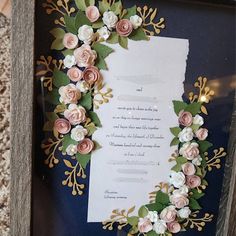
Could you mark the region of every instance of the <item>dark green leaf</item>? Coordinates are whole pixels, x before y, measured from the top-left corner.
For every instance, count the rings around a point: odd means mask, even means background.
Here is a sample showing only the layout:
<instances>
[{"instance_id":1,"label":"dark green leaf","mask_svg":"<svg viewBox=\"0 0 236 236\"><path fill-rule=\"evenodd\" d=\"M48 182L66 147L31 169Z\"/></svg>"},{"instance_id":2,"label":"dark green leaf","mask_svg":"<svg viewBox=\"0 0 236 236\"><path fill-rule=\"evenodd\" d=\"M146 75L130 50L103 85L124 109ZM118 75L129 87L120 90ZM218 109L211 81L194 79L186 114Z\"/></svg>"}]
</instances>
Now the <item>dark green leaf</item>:
<instances>
[{"instance_id":1,"label":"dark green leaf","mask_svg":"<svg viewBox=\"0 0 236 236\"><path fill-rule=\"evenodd\" d=\"M104 24L102 20L100 20L98 21L94 23L93 22L92 28L94 29L98 29L104 26Z\"/></svg>"},{"instance_id":2,"label":"dark green leaf","mask_svg":"<svg viewBox=\"0 0 236 236\"><path fill-rule=\"evenodd\" d=\"M161 212L166 206L167 205L163 205L159 203L150 203L152 204L147 204L146 207L147 207L149 211L154 211Z\"/></svg>"},{"instance_id":3,"label":"dark green leaf","mask_svg":"<svg viewBox=\"0 0 236 236\"><path fill-rule=\"evenodd\" d=\"M168 194L165 193L160 190L159 190L156 195L156 197L155 202L158 203L165 205L167 205L169 202L169 198Z\"/></svg>"},{"instance_id":4,"label":"dark green leaf","mask_svg":"<svg viewBox=\"0 0 236 236\"><path fill-rule=\"evenodd\" d=\"M193 102L195 103L187 104L189 105L185 108L186 109L184 110L189 112L194 116L200 112L201 106L202 104L198 102Z\"/></svg>"},{"instance_id":5,"label":"dark green leaf","mask_svg":"<svg viewBox=\"0 0 236 236\"><path fill-rule=\"evenodd\" d=\"M198 192L198 190L197 189L193 189L192 188L191 193L192 191L191 198L193 198L197 200L204 196L205 194L202 192Z\"/></svg>"},{"instance_id":6,"label":"dark green leaf","mask_svg":"<svg viewBox=\"0 0 236 236\"><path fill-rule=\"evenodd\" d=\"M53 112L46 112L46 116L48 120L53 122L57 119L59 118L57 114Z\"/></svg>"},{"instance_id":7,"label":"dark green leaf","mask_svg":"<svg viewBox=\"0 0 236 236\"><path fill-rule=\"evenodd\" d=\"M102 147L97 141L93 140L95 146L95 150L101 149Z\"/></svg>"},{"instance_id":8,"label":"dark green leaf","mask_svg":"<svg viewBox=\"0 0 236 236\"><path fill-rule=\"evenodd\" d=\"M200 125L194 124L192 125L191 126L191 127L193 131L194 132L195 132L199 129Z\"/></svg>"},{"instance_id":9,"label":"dark green leaf","mask_svg":"<svg viewBox=\"0 0 236 236\"><path fill-rule=\"evenodd\" d=\"M90 123L87 127L86 125L86 128L88 132L88 136L94 135L93 134L97 129L94 123Z\"/></svg>"},{"instance_id":10,"label":"dark green leaf","mask_svg":"<svg viewBox=\"0 0 236 236\"><path fill-rule=\"evenodd\" d=\"M126 37L119 36L119 40L118 38L120 46L124 48L124 49L128 49L128 38Z\"/></svg>"},{"instance_id":11,"label":"dark green leaf","mask_svg":"<svg viewBox=\"0 0 236 236\"><path fill-rule=\"evenodd\" d=\"M52 104L57 105L61 102L59 102L59 97L60 97L57 89L54 89L46 95L45 100Z\"/></svg>"},{"instance_id":12,"label":"dark green leaf","mask_svg":"<svg viewBox=\"0 0 236 236\"><path fill-rule=\"evenodd\" d=\"M139 28L135 30L130 34L129 38L132 40L137 41L143 40L147 40L149 39L146 35L143 29L141 28Z\"/></svg>"},{"instance_id":13,"label":"dark green leaf","mask_svg":"<svg viewBox=\"0 0 236 236\"><path fill-rule=\"evenodd\" d=\"M130 17L136 15L137 13L137 6L136 5L132 7L127 9L127 13L125 14L123 18L126 19L130 19Z\"/></svg>"},{"instance_id":14,"label":"dark green leaf","mask_svg":"<svg viewBox=\"0 0 236 236\"><path fill-rule=\"evenodd\" d=\"M174 128L170 128L171 133L176 137L178 136L178 134L183 130L179 127L172 127Z\"/></svg>"},{"instance_id":15,"label":"dark green leaf","mask_svg":"<svg viewBox=\"0 0 236 236\"><path fill-rule=\"evenodd\" d=\"M79 153L77 153L76 156L76 158L80 165L85 169L86 169L87 165L89 162L91 158L91 154L83 155Z\"/></svg>"},{"instance_id":16,"label":"dark green leaf","mask_svg":"<svg viewBox=\"0 0 236 236\"><path fill-rule=\"evenodd\" d=\"M112 10L116 15L120 15L122 10L122 4L120 0L112 4L111 8L111 12Z\"/></svg>"},{"instance_id":17,"label":"dark green leaf","mask_svg":"<svg viewBox=\"0 0 236 236\"><path fill-rule=\"evenodd\" d=\"M104 59L110 54L114 51L113 49L103 44L99 43L95 43L93 46L93 48L97 53L98 55Z\"/></svg>"},{"instance_id":18,"label":"dark green leaf","mask_svg":"<svg viewBox=\"0 0 236 236\"><path fill-rule=\"evenodd\" d=\"M85 0L85 1L87 7L90 6L94 6L95 4L95 0Z\"/></svg>"},{"instance_id":19,"label":"dark green leaf","mask_svg":"<svg viewBox=\"0 0 236 236\"><path fill-rule=\"evenodd\" d=\"M65 153L68 146L72 144L72 145L76 145L79 143L77 142L71 138L70 134L68 134L64 136L62 142L62 149L63 153Z\"/></svg>"},{"instance_id":20,"label":"dark green leaf","mask_svg":"<svg viewBox=\"0 0 236 236\"><path fill-rule=\"evenodd\" d=\"M170 169L176 172L180 172L182 168L182 165L181 164L177 164Z\"/></svg>"},{"instance_id":21,"label":"dark green leaf","mask_svg":"<svg viewBox=\"0 0 236 236\"><path fill-rule=\"evenodd\" d=\"M58 70L59 69L55 69L53 73L53 85L58 88L62 87L60 86L64 86L68 84L69 84L70 81L68 76L64 73L63 72Z\"/></svg>"},{"instance_id":22,"label":"dark green leaf","mask_svg":"<svg viewBox=\"0 0 236 236\"><path fill-rule=\"evenodd\" d=\"M107 70L108 69L105 61L101 56L98 56L96 60L96 62L95 66L100 70Z\"/></svg>"},{"instance_id":23,"label":"dark green leaf","mask_svg":"<svg viewBox=\"0 0 236 236\"><path fill-rule=\"evenodd\" d=\"M79 104L84 107L87 111L91 110L92 106L92 96L91 92L86 93L88 94L83 95L81 99L79 100Z\"/></svg>"},{"instance_id":24,"label":"dark green leaf","mask_svg":"<svg viewBox=\"0 0 236 236\"><path fill-rule=\"evenodd\" d=\"M187 161L188 160L184 157L180 156L181 157L177 157L176 160L177 163L182 165L186 163Z\"/></svg>"},{"instance_id":25,"label":"dark green leaf","mask_svg":"<svg viewBox=\"0 0 236 236\"><path fill-rule=\"evenodd\" d=\"M75 23L75 17L71 17L67 15L64 16L66 29L68 32L75 34L76 36L78 32L78 28L76 28Z\"/></svg>"},{"instance_id":26,"label":"dark green leaf","mask_svg":"<svg viewBox=\"0 0 236 236\"><path fill-rule=\"evenodd\" d=\"M85 0L75 0L75 3L78 9L82 11L85 11L87 7L86 4Z\"/></svg>"},{"instance_id":27,"label":"dark green leaf","mask_svg":"<svg viewBox=\"0 0 236 236\"><path fill-rule=\"evenodd\" d=\"M203 141L198 141L200 152L204 153L205 152L211 147L213 146L213 144L205 140Z\"/></svg>"},{"instance_id":28,"label":"dark green leaf","mask_svg":"<svg viewBox=\"0 0 236 236\"><path fill-rule=\"evenodd\" d=\"M62 50L62 54L66 57L68 55L73 55L73 50L67 49L63 51Z\"/></svg>"},{"instance_id":29,"label":"dark green leaf","mask_svg":"<svg viewBox=\"0 0 236 236\"><path fill-rule=\"evenodd\" d=\"M56 38L60 39L64 39L63 38L65 34L65 31L61 28L55 28L51 30L50 33L51 34Z\"/></svg>"},{"instance_id":30,"label":"dark green leaf","mask_svg":"<svg viewBox=\"0 0 236 236\"><path fill-rule=\"evenodd\" d=\"M128 217L127 220L128 223L132 226L136 226L137 225L139 221L139 217L133 216L132 217Z\"/></svg>"},{"instance_id":31,"label":"dark green leaf","mask_svg":"<svg viewBox=\"0 0 236 236\"><path fill-rule=\"evenodd\" d=\"M52 131L54 126L54 122L52 121L47 121L44 125L43 127L43 131Z\"/></svg>"},{"instance_id":32,"label":"dark green leaf","mask_svg":"<svg viewBox=\"0 0 236 236\"><path fill-rule=\"evenodd\" d=\"M170 146L174 146L179 144L180 142L178 138L176 137L171 141Z\"/></svg>"},{"instance_id":33,"label":"dark green leaf","mask_svg":"<svg viewBox=\"0 0 236 236\"><path fill-rule=\"evenodd\" d=\"M78 30L81 26L86 25L92 26L91 25L91 23L86 16L84 12L80 11L78 11L78 13L76 15L75 20L75 24L76 32L78 32Z\"/></svg>"},{"instance_id":34,"label":"dark green leaf","mask_svg":"<svg viewBox=\"0 0 236 236\"><path fill-rule=\"evenodd\" d=\"M200 167L196 167L196 173L194 173L198 176L202 177L202 171Z\"/></svg>"},{"instance_id":35,"label":"dark green leaf","mask_svg":"<svg viewBox=\"0 0 236 236\"><path fill-rule=\"evenodd\" d=\"M150 236L158 236L158 235L155 231L151 230L153 231L150 231L145 235Z\"/></svg>"},{"instance_id":36,"label":"dark green leaf","mask_svg":"<svg viewBox=\"0 0 236 236\"><path fill-rule=\"evenodd\" d=\"M147 216L148 214L148 209L144 206L143 206L139 209L138 213L139 217L143 218Z\"/></svg>"},{"instance_id":37,"label":"dark green leaf","mask_svg":"<svg viewBox=\"0 0 236 236\"><path fill-rule=\"evenodd\" d=\"M180 111L185 109L187 107L187 103L180 101L173 101L174 109L175 112L178 117Z\"/></svg>"},{"instance_id":38,"label":"dark green leaf","mask_svg":"<svg viewBox=\"0 0 236 236\"><path fill-rule=\"evenodd\" d=\"M107 39L106 42L111 44L115 44L119 42L119 36L116 32L112 32L109 38L108 37L108 41Z\"/></svg>"},{"instance_id":39,"label":"dark green leaf","mask_svg":"<svg viewBox=\"0 0 236 236\"><path fill-rule=\"evenodd\" d=\"M108 2L105 0L101 0L103 1L99 1L99 9L101 13L102 14L107 11L110 10L110 6Z\"/></svg>"},{"instance_id":40,"label":"dark green leaf","mask_svg":"<svg viewBox=\"0 0 236 236\"><path fill-rule=\"evenodd\" d=\"M53 49L58 50L62 50L64 47L62 40L63 39L57 38L52 42L51 47L52 51Z\"/></svg>"},{"instance_id":41,"label":"dark green leaf","mask_svg":"<svg viewBox=\"0 0 236 236\"><path fill-rule=\"evenodd\" d=\"M208 182L204 179L202 181L202 185L208 186Z\"/></svg>"},{"instance_id":42,"label":"dark green leaf","mask_svg":"<svg viewBox=\"0 0 236 236\"><path fill-rule=\"evenodd\" d=\"M201 208L201 207L197 201L198 200L196 200L193 198L189 198L189 206L191 210L200 210Z\"/></svg>"},{"instance_id":43,"label":"dark green leaf","mask_svg":"<svg viewBox=\"0 0 236 236\"><path fill-rule=\"evenodd\" d=\"M100 120L95 112L91 111L87 113L90 115L89 116L94 124L98 127L101 127L102 126Z\"/></svg>"}]
</instances>

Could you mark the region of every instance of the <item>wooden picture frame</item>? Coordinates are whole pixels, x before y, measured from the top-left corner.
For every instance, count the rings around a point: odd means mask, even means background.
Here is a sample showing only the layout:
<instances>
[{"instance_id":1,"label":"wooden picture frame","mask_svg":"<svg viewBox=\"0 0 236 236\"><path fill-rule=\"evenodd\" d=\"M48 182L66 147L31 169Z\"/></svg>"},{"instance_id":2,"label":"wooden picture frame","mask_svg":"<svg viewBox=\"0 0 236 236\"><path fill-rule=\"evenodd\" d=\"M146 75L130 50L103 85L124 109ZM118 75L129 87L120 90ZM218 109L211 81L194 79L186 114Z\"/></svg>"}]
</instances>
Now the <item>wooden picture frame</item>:
<instances>
[{"instance_id":1,"label":"wooden picture frame","mask_svg":"<svg viewBox=\"0 0 236 236\"><path fill-rule=\"evenodd\" d=\"M31 217L32 188L33 152L34 148L33 144L34 136L34 100L34 34L35 28L34 24L35 16L35 2L30 0L29 1L13 0L12 5L12 39L14 39L12 46L12 75L11 98L11 189L11 210L10 214L11 222L11 236L27 236L31 235L32 222ZM222 198L220 206L220 214L218 220L218 226L217 236L233 236L236 232L236 211L235 207L236 201L236 154L235 149L236 135L236 105L235 105L232 119L231 134L228 150L228 156L225 171L224 185L222 192ZM229 4L233 4L236 1L228 1Z\"/></svg>"}]
</instances>

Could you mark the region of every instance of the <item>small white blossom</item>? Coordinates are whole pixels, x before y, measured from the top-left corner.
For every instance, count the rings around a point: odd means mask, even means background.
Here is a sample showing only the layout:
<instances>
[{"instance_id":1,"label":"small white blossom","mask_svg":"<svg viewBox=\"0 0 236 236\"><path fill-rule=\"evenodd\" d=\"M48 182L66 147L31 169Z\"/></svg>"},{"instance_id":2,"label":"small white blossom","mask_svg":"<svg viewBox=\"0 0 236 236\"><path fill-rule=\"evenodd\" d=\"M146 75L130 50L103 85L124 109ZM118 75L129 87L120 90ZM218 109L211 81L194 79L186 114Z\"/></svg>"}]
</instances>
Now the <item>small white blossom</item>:
<instances>
[{"instance_id":1,"label":"small white blossom","mask_svg":"<svg viewBox=\"0 0 236 236\"><path fill-rule=\"evenodd\" d=\"M132 24L134 29L136 29L141 26L143 21L141 17L137 15L133 15L135 16L132 16L131 15L130 20Z\"/></svg>"},{"instance_id":2,"label":"small white blossom","mask_svg":"<svg viewBox=\"0 0 236 236\"><path fill-rule=\"evenodd\" d=\"M188 127L185 127L178 135L180 142L188 142L192 140L194 136L194 134L192 128Z\"/></svg>"},{"instance_id":3,"label":"small white blossom","mask_svg":"<svg viewBox=\"0 0 236 236\"><path fill-rule=\"evenodd\" d=\"M71 130L71 138L76 141L81 141L86 137L84 136L88 133L86 129L84 129L84 127L80 125L77 125L76 127Z\"/></svg>"},{"instance_id":4,"label":"small white blossom","mask_svg":"<svg viewBox=\"0 0 236 236\"><path fill-rule=\"evenodd\" d=\"M177 213L180 218L185 219L189 218L190 213L191 215L191 209L190 211L189 207L185 207L181 209L177 212Z\"/></svg>"},{"instance_id":5,"label":"small white blossom","mask_svg":"<svg viewBox=\"0 0 236 236\"><path fill-rule=\"evenodd\" d=\"M147 216L145 217L149 219L150 219L151 222L155 222L159 219L158 215L156 211L149 211Z\"/></svg>"},{"instance_id":6,"label":"small white blossom","mask_svg":"<svg viewBox=\"0 0 236 236\"><path fill-rule=\"evenodd\" d=\"M157 220L153 226L153 230L158 234L164 234L166 232L167 228L166 222L162 220Z\"/></svg>"},{"instance_id":7,"label":"small white blossom","mask_svg":"<svg viewBox=\"0 0 236 236\"><path fill-rule=\"evenodd\" d=\"M187 195L189 190L187 186L187 185L184 184L184 185L180 187L180 188L173 191L173 195Z\"/></svg>"},{"instance_id":8,"label":"small white blossom","mask_svg":"<svg viewBox=\"0 0 236 236\"><path fill-rule=\"evenodd\" d=\"M182 172L178 172L172 171L171 172L169 180L169 183L173 185L174 187L178 188L182 187L185 183L186 179L185 181L185 176Z\"/></svg>"},{"instance_id":9,"label":"small white blossom","mask_svg":"<svg viewBox=\"0 0 236 236\"><path fill-rule=\"evenodd\" d=\"M99 33L99 38L105 40L107 40L110 36L111 33L106 26L103 27L97 30L98 35Z\"/></svg>"},{"instance_id":10,"label":"small white blossom","mask_svg":"<svg viewBox=\"0 0 236 236\"><path fill-rule=\"evenodd\" d=\"M66 68L70 68L74 66L76 63L75 57L72 55L67 55L64 59L63 61L64 65Z\"/></svg>"},{"instance_id":11,"label":"small white blossom","mask_svg":"<svg viewBox=\"0 0 236 236\"><path fill-rule=\"evenodd\" d=\"M103 21L104 23L108 28L109 29L111 30L113 27L114 29L118 20L118 18L114 12L110 11L106 11L105 13L104 11L103 17Z\"/></svg>"},{"instance_id":12,"label":"small white blossom","mask_svg":"<svg viewBox=\"0 0 236 236\"><path fill-rule=\"evenodd\" d=\"M77 146L72 144L70 144L66 149L67 156L68 155L72 156L75 155L77 152Z\"/></svg>"},{"instance_id":13,"label":"small white blossom","mask_svg":"<svg viewBox=\"0 0 236 236\"><path fill-rule=\"evenodd\" d=\"M87 25L84 25L80 27L78 31L78 38L86 44L90 44L93 40L94 38L94 34L93 29L92 27Z\"/></svg>"},{"instance_id":14,"label":"small white blossom","mask_svg":"<svg viewBox=\"0 0 236 236\"><path fill-rule=\"evenodd\" d=\"M202 126L204 124L204 120L203 117L197 114L193 119L193 124Z\"/></svg>"},{"instance_id":15,"label":"small white blossom","mask_svg":"<svg viewBox=\"0 0 236 236\"><path fill-rule=\"evenodd\" d=\"M192 160L192 163L197 166L200 166L202 161L202 159L200 155L196 157Z\"/></svg>"},{"instance_id":16,"label":"small white blossom","mask_svg":"<svg viewBox=\"0 0 236 236\"><path fill-rule=\"evenodd\" d=\"M83 93L88 91L89 89L89 84L85 81L78 81L76 84L76 88L78 88L82 93L83 91Z\"/></svg>"}]
</instances>

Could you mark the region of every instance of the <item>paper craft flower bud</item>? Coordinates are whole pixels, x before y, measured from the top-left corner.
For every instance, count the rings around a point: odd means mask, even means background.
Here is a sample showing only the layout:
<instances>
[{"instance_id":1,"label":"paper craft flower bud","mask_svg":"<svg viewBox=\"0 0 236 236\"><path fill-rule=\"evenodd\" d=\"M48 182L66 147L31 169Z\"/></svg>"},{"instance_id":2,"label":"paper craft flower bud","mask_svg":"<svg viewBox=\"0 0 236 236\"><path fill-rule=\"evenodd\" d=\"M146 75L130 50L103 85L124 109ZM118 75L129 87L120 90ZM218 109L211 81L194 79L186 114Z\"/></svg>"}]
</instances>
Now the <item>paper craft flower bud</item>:
<instances>
[{"instance_id":1,"label":"paper craft flower bud","mask_svg":"<svg viewBox=\"0 0 236 236\"><path fill-rule=\"evenodd\" d=\"M64 36L63 41L63 46L64 44L65 48L70 49L74 49L78 44L78 37L75 35L71 33L66 33Z\"/></svg>"},{"instance_id":2,"label":"paper craft flower bud","mask_svg":"<svg viewBox=\"0 0 236 236\"><path fill-rule=\"evenodd\" d=\"M55 130L59 132L61 134L66 134L70 131L71 127L70 123L66 119L60 118L58 119L54 122L54 126Z\"/></svg>"},{"instance_id":3,"label":"paper craft flower bud","mask_svg":"<svg viewBox=\"0 0 236 236\"><path fill-rule=\"evenodd\" d=\"M182 165L182 167L183 173L188 176L190 175L194 175L196 171L194 165L192 163L188 162Z\"/></svg>"},{"instance_id":4,"label":"paper craft flower bud","mask_svg":"<svg viewBox=\"0 0 236 236\"><path fill-rule=\"evenodd\" d=\"M77 125L85 121L86 119L86 111L82 106L78 106L75 104L70 104L68 108L68 109L65 110L64 113L65 118L73 125Z\"/></svg>"},{"instance_id":5,"label":"paper craft flower bud","mask_svg":"<svg viewBox=\"0 0 236 236\"><path fill-rule=\"evenodd\" d=\"M66 68L70 68L76 64L76 61L74 56L72 55L68 55L64 58L63 63Z\"/></svg>"},{"instance_id":6,"label":"paper craft flower bud","mask_svg":"<svg viewBox=\"0 0 236 236\"><path fill-rule=\"evenodd\" d=\"M94 38L94 34L93 29L92 27L87 25L84 25L80 27L78 31L78 38L86 44L90 44L93 40Z\"/></svg>"},{"instance_id":7,"label":"paper craft flower bud","mask_svg":"<svg viewBox=\"0 0 236 236\"><path fill-rule=\"evenodd\" d=\"M190 211L189 207L185 207L181 209L178 211L178 216L183 219L187 219L191 213L191 209Z\"/></svg>"},{"instance_id":8,"label":"paper craft flower bud","mask_svg":"<svg viewBox=\"0 0 236 236\"><path fill-rule=\"evenodd\" d=\"M204 123L204 121L203 117L197 114L193 119L193 124L200 125L201 127Z\"/></svg>"},{"instance_id":9,"label":"paper craft flower bud","mask_svg":"<svg viewBox=\"0 0 236 236\"><path fill-rule=\"evenodd\" d=\"M86 136L88 132L87 129L86 129L82 126L81 125L77 125L76 127L71 130L71 138L76 141L81 141L85 138L85 134Z\"/></svg>"},{"instance_id":10,"label":"paper craft flower bud","mask_svg":"<svg viewBox=\"0 0 236 236\"><path fill-rule=\"evenodd\" d=\"M76 67L74 67L70 68L67 72L67 74L71 81L76 82L82 79L83 73L81 70Z\"/></svg>"},{"instance_id":11,"label":"paper craft flower bud","mask_svg":"<svg viewBox=\"0 0 236 236\"><path fill-rule=\"evenodd\" d=\"M142 18L137 15L132 16L130 17L130 21L132 24L134 29L136 29L141 26L143 21Z\"/></svg>"},{"instance_id":12,"label":"paper craft flower bud","mask_svg":"<svg viewBox=\"0 0 236 236\"><path fill-rule=\"evenodd\" d=\"M178 120L180 125L186 126L187 127L192 125L193 118L191 113L189 112L184 111L180 111L179 115L179 119Z\"/></svg>"},{"instance_id":13,"label":"paper craft flower bud","mask_svg":"<svg viewBox=\"0 0 236 236\"><path fill-rule=\"evenodd\" d=\"M166 222L162 220L157 220L153 226L153 230L158 234L164 234L166 232L167 228Z\"/></svg>"},{"instance_id":14,"label":"paper craft flower bud","mask_svg":"<svg viewBox=\"0 0 236 236\"><path fill-rule=\"evenodd\" d=\"M78 147L78 152L83 155L88 154L93 150L94 146L93 140L92 142L90 139L86 138L79 143L77 149Z\"/></svg>"},{"instance_id":15,"label":"paper craft flower bud","mask_svg":"<svg viewBox=\"0 0 236 236\"><path fill-rule=\"evenodd\" d=\"M92 50L90 46L85 44L83 45L74 51L74 55L76 62L79 67L86 67L91 66L95 64L95 61L97 57L97 54L95 50Z\"/></svg>"},{"instance_id":16,"label":"paper craft flower bud","mask_svg":"<svg viewBox=\"0 0 236 236\"><path fill-rule=\"evenodd\" d=\"M163 220L168 223L171 222L172 222L176 219L177 213L176 209L175 211L175 206L170 206L165 208L161 211L160 218Z\"/></svg>"},{"instance_id":17,"label":"paper craft flower bud","mask_svg":"<svg viewBox=\"0 0 236 236\"><path fill-rule=\"evenodd\" d=\"M140 218L138 224L138 228L140 233L147 233L153 229L152 223L151 223L150 219L146 218Z\"/></svg>"},{"instance_id":18,"label":"paper craft flower bud","mask_svg":"<svg viewBox=\"0 0 236 236\"><path fill-rule=\"evenodd\" d=\"M192 163L197 166L200 166L202 161L202 159L200 155L198 156L192 160Z\"/></svg>"},{"instance_id":19,"label":"paper craft flower bud","mask_svg":"<svg viewBox=\"0 0 236 236\"><path fill-rule=\"evenodd\" d=\"M87 68L84 71L83 77L86 82L91 86L95 83L97 82L101 79L101 75L97 67L91 66Z\"/></svg>"},{"instance_id":20,"label":"paper craft flower bud","mask_svg":"<svg viewBox=\"0 0 236 236\"><path fill-rule=\"evenodd\" d=\"M97 21L99 19L100 15L98 8L95 6L90 6L86 8L86 15L90 22L92 22L92 23Z\"/></svg>"},{"instance_id":21,"label":"paper craft flower bud","mask_svg":"<svg viewBox=\"0 0 236 236\"><path fill-rule=\"evenodd\" d=\"M59 89L60 99L59 99L61 103L70 104L70 103L75 104L76 104L81 97L81 93L76 87L74 84L68 84L68 85L60 87Z\"/></svg>"},{"instance_id":22,"label":"paper craft flower bud","mask_svg":"<svg viewBox=\"0 0 236 236\"><path fill-rule=\"evenodd\" d=\"M72 144L70 144L66 149L66 154L72 156L76 154L77 152L77 146Z\"/></svg>"},{"instance_id":23,"label":"paper craft flower bud","mask_svg":"<svg viewBox=\"0 0 236 236\"><path fill-rule=\"evenodd\" d=\"M200 128L200 129L195 132L197 133L195 133L197 138L200 140L205 140L208 136L208 130L204 128Z\"/></svg>"},{"instance_id":24,"label":"paper craft flower bud","mask_svg":"<svg viewBox=\"0 0 236 236\"><path fill-rule=\"evenodd\" d=\"M193 175L191 176L187 176L186 178L186 182L187 186L191 188L192 189L197 187L201 185L201 178L199 176Z\"/></svg>"},{"instance_id":25,"label":"paper craft flower bud","mask_svg":"<svg viewBox=\"0 0 236 236\"><path fill-rule=\"evenodd\" d=\"M118 18L115 14L114 12L110 11L106 11L105 13L104 11L103 18L103 22L108 28L108 29L112 30L111 29L116 27L116 24L118 20Z\"/></svg>"},{"instance_id":26,"label":"paper craft flower bud","mask_svg":"<svg viewBox=\"0 0 236 236\"><path fill-rule=\"evenodd\" d=\"M191 142L188 142L184 144L180 149L179 154L188 159L188 160L192 160L199 155L199 148L198 150L199 145L195 142L189 143Z\"/></svg>"},{"instance_id":27,"label":"paper craft flower bud","mask_svg":"<svg viewBox=\"0 0 236 236\"><path fill-rule=\"evenodd\" d=\"M133 31L133 27L132 23L128 20L127 19L123 19L119 21L116 25L116 30L119 35L124 37L128 37L132 32Z\"/></svg>"},{"instance_id":28,"label":"paper craft flower bud","mask_svg":"<svg viewBox=\"0 0 236 236\"><path fill-rule=\"evenodd\" d=\"M170 200L173 205L175 205L176 208L180 209L188 205L189 203L189 198L188 200L187 195L179 194L175 194L170 196Z\"/></svg>"},{"instance_id":29,"label":"paper craft flower bud","mask_svg":"<svg viewBox=\"0 0 236 236\"><path fill-rule=\"evenodd\" d=\"M168 223L167 226L168 230L172 233L176 233L180 232L181 228L180 224L177 222L170 222L172 223Z\"/></svg>"},{"instance_id":30,"label":"paper craft flower bud","mask_svg":"<svg viewBox=\"0 0 236 236\"><path fill-rule=\"evenodd\" d=\"M99 35L99 39L106 40L109 38L111 33L106 26L103 27L97 30L97 32Z\"/></svg>"}]
</instances>

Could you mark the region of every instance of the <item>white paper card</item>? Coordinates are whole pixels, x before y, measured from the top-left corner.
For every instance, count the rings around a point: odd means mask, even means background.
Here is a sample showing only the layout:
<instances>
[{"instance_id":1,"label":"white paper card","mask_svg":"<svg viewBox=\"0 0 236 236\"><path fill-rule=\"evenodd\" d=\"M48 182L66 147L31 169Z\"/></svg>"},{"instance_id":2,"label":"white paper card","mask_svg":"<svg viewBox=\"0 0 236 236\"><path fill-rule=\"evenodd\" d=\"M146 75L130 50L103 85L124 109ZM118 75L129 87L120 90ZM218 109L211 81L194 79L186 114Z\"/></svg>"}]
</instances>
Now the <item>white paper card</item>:
<instances>
[{"instance_id":1,"label":"white paper card","mask_svg":"<svg viewBox=\"0 0 236 236\"><path fill-rule=\"evenodd\" d=\"M173 137L168 128L176 126L177 118L173 110L172 100L180 100L184 91L183 82L185 78L186 64L188 52L188 40L162 37L151 37L150 41L129 41L129 50L124 50L118 45L113 46L115 51L106 59L109 70L103 73L104 79L109 86L113 89L113 97L108 104L103 105L96 111L102 123L102 128L95 132L93 139L97 141L101 144L102 148L96 151L92 155L90 173L88 214L88 222L100 222L108 219L113 209L128 209L136 205L136 210L141 206L149 202L149 193L152 192L157 184L163 181L168 181L168 175L173 164L168 162L173 150L170 147L170 143Z\"/></svg>"}]
</instances>

